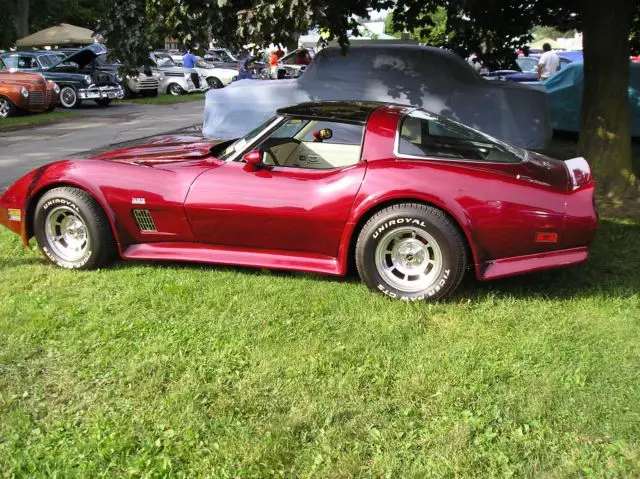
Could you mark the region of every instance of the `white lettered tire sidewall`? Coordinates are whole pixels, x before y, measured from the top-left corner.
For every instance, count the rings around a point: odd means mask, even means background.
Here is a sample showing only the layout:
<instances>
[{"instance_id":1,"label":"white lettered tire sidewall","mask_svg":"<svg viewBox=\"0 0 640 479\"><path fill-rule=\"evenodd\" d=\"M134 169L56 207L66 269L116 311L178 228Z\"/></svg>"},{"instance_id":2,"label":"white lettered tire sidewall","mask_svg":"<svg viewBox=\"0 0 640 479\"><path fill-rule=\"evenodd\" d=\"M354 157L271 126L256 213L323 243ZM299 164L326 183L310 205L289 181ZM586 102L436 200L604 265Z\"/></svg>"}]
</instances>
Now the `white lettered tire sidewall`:
<instances>
[{"instance_id":1,"label":"white lettered tire sidewall","mask_svg":"<svg viewBox=\"0 0 640 479\"><path fill-rule=\"evenodd\" d=\"M409 203L394 205L375 214L363 227L358 238L356 249L356 266L363 281L371 289L382 293L391 298L407 301L432 300L444 298L458 287L466 268L466 250L463 238L457 227L446 214L435 208L420 204ZM440 270L438 274L425 289L415 292L402 291L387 282L376 267L376 248L388 232L409 226L423 231L435 239L442 258Z\"/></svg>"},{"instance_id":2,"label":"white lettered tire sidewall","mask_svg":"<svg viewBox=\"0 0 640 479\"><path fill-rule=\"evenodd\" d=\"M36 239L40 248L48 260L60 267L68 269L93 269L107 264L113 260L117 252L111 229L105 214L97 202L85 191L71 187L59 187L46 192L40 199L35 208L33 216L33 226ZM45 232L48 213L54 208L60 206L70 208L83 222L86 228L88 239L88 249L78 260L70 261L60 257L50 245Z\"/></svg>"}]
</instances>

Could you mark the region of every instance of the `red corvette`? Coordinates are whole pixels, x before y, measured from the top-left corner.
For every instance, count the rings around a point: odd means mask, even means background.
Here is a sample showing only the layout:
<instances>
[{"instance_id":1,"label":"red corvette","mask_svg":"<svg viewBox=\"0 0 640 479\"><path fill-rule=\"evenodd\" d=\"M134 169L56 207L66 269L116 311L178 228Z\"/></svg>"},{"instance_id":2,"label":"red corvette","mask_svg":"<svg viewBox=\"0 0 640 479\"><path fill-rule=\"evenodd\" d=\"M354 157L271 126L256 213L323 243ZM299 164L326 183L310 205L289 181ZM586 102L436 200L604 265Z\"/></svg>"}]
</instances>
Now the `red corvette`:
<instances>
[{"instance_id":1,"label":"red corvette","mask_svg":"<svg viewBox=\"0 0 640 479\"><path fill-rule=\"evenodd\" d=\"M378 103L344 102L318 102L286 108L242 138L217 144L186 137L170 137L144 146L120 150L77 161L62 161L43 166L21 178L0 197L0 223L21 236L25 244L33 235L49 261L66 268L87 269L105 266L119 256L127 260L168 260L227 264L343 275L353 259L363 281L372 289L405 300L442 298L456 289L466 269L473 266L477 279L486 280L586 261L589 244L597 229L593 181L588 164L582 158L560 161L508 145L460 124L412 107Z\"/></svg>"}]
</instances>

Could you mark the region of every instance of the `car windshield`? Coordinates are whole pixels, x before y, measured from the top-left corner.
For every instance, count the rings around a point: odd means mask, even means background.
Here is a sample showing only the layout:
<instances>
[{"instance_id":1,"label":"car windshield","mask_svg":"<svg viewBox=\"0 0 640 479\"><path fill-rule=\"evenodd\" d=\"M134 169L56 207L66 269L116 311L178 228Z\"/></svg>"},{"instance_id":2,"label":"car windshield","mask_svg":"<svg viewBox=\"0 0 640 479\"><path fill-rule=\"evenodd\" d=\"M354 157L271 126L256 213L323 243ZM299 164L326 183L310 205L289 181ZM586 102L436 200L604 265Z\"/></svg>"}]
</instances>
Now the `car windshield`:
<instances>
[{"instance_id":1,"label":"car windshield","mask_svg":"<svg viewBox=\"0 0 640 479\"><path fill-rule=\"evenodd\" d=\"M195 64L196 67L206 69L210 69L214 68L214 66L207 62L202 60L197 60Z\"/></svg>"},{"instance_id":2,"label":"car windshield","mask_svg":"<svg viewBox=\"0 0 640 479\"><path fill-rule=\"evenodd\" d=\"M178 66L175 62L169 55L165 54L155 54L156 60L157 63L159 67L169 67Z\"/></svg>"},{"instance_id":3,"label":"car windshield","mask_svg":"<svg viewBox=\"0 0 640 479\"><path fill-rule=\"evenodd\" d=\"M279 118L280 117L275 116L270 118L258 126L242 137L236 140L228 146L220 153L216 154L215 149L215 146L212 152L219 160L227 161L232 156L243 149L247 145L253 142L253 141L262 131Z\"/></svg>"},{"instance_id":4,"label":"car windshield","mask_svg":"<svg viewBox=\"0 0 640 479\"><path fill-rule=\"evenodd\" d=\"M9 56L3 57L3 59L7 68L17 69L18 67L18 56L16 55L11 55L13 56Z\"/></svg>"},{"instance_id":5,"label":"car windshield","mask_svg":"<svg viewBox=\"0 0 640 479\"><path fill-rule=\"evenodd\" d=\"M43 67L48 68L53 66L57 64L65 58L65 55L53 54L48 54L44 55L39 55L38 60Z\"/></svg>"}]
</instances>

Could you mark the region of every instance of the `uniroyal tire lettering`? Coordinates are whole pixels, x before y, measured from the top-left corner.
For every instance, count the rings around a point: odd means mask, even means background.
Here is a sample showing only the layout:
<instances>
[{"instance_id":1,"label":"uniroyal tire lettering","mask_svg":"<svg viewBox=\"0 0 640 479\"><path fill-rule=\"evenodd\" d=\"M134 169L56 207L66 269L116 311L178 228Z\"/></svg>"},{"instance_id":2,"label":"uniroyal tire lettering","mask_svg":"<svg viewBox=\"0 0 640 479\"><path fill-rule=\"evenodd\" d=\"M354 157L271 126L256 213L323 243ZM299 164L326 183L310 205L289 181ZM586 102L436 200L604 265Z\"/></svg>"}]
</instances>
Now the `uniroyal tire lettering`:
<instances>
[{"instance_id":1,"label":"uniroyal tire lettering","mask_svg":"<svg viewBox=\"0 0 640 479\"><path fill-rule=\"evenodd\" d=\"M382 284L378 284L377 289L386 295L392 298L401 300L409 302L424 300L425 298L434 296L438 292L439 292L446 283L450 275L450 268L444 271L442 276L435 286L426 292L417 296L408 296L396 293L386 288L388 287Z\"/></svg>"},{"instance_id":2,"label":"uniroyal tire lettering","mask_svg":"<svg viewBox=\"0 0 640 479\"><path fill-rule=\"evenodd\" d=\"M62 198L55 198L48 201L42 206L43 210L47 210L50 206L55 205L61 204L72 208L77 211L79 211L79 209L74 203Z\"/></svg>"},{"instance_id":3,"label":"uniroyal tire lettering","mask_svg":"<svg viewBox=\"0 0 640 479\"><path fill-rule=\"evenodd\" d=\"M379 235L391 226L407 224L408 225L416 225L421 227L426 228L425 222L419 219L408 217L410 218L399 218L395 220L391 220L378 227L372 236L375 239L377 239Z\"/></svg>"}]
</instances>

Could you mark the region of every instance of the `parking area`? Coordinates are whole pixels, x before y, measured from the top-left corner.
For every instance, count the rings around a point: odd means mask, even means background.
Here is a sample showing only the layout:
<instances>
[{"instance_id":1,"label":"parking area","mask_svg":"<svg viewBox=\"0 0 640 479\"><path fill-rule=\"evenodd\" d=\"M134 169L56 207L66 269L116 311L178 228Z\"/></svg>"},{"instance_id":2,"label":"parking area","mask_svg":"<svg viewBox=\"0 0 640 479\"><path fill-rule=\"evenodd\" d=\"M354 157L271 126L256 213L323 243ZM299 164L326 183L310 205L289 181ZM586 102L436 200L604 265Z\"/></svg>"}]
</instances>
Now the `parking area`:
<instances>
[{"instance_id":1,"label":"parking area","mask_svg":"<svg viewBox=\"0 0 640 479\"><path fill-rule=\"evenodd\" d=\"M83 105L76 110L79 116L71 120L40 125L36 128L28 127L0 131L0 191L6 189L13 181L34 168L67 157L76 157L120 143L134 141L153 136L193 127L197 132L202 123L203 100L165 105L145 105L122 102L115 102L107 108L100 108L91 104Z\"/></svg>"}]
</instances>

